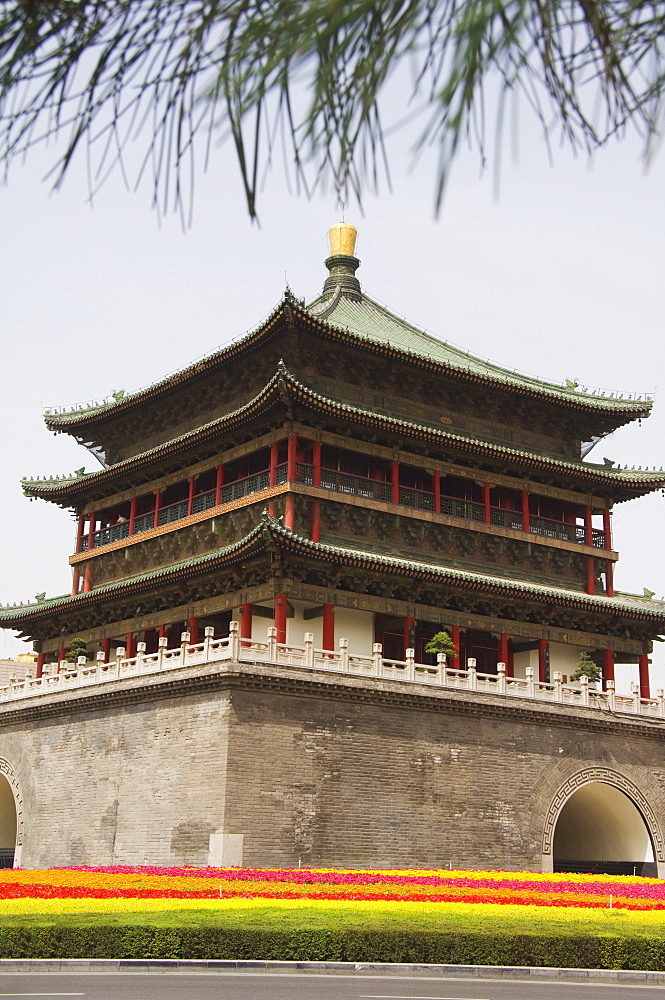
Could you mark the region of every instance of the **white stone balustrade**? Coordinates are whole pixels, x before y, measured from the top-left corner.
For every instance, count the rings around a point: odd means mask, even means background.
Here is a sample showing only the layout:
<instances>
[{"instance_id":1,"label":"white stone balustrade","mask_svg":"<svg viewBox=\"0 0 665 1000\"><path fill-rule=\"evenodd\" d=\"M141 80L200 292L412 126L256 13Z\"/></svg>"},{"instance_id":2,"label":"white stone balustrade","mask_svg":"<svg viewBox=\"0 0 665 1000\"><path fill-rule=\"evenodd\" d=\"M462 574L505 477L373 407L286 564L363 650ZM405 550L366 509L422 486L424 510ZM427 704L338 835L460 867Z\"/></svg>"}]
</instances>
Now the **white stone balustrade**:
<instances>
[{"instance_id":1,"label":"white stone balustrade","mask_svg":"<svg viewBox=\"0 0 665 1000\"><path fill-rule=\"evenodd\" d=\"M582 677L579 686L563 685L561 672L554 671L551 684L535 680L533 667L526 668L526 678L506 677L506 664L498 662L496 675L477 672L475 659L469 658L466 670L448 668L444 654L438 654L436 665L416 663L414 649L407 649L404 661L383 658L381 644L375 642L371 656L349 652L347 638L340 638L337 650L315 649L312 633L305 633L303 646L277 642L277 629L270 626L266 642L240 638L238 622L231 622L229 636L215 639L213 628L206 628L204 642L192 644L190 633L182 632L180 646L168 650L166 638L159 638L157 652L148 654L143 642L138 643L135 657L126 658L126 647L117 647L114 660L105 663L103 652L98 653L93 663L80 656L75 665L65 660L47 666L41 679L29 675L23 680L12 680L0 689L0 704L99 685L117 680L152 675L194 666L225 661L258 664L262 663L369 678L406 682L474 693L480 692L509 698L562 704L573 707L592 707L606 712L644 716L656 719L665 719L665 692L660 688L656 698L641 699L638 686L633 683L630 696L616 695L614 681L608 681L604 692L591 689L587 677Z\"/></svg>"}]
</instances>

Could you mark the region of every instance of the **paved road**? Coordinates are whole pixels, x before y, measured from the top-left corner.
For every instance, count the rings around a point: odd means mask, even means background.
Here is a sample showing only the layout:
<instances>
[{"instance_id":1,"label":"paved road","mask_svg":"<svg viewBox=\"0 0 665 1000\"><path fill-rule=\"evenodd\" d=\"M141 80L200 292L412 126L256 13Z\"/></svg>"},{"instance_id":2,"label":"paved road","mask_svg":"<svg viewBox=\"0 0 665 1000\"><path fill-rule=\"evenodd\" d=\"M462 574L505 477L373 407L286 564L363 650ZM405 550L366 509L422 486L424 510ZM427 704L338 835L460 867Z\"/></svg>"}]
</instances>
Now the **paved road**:
<instances>
[{"instance_id":1,"label":"paved road","mask_svg":"<svg viewBox=\"0 0 665 1000\"><path fill-rule=\"evenodd\" d=\"M52 973L41 975L31 973L3 975L0 984L0 997L84 998L88 1000L648 1000L665 997L665 985L583 984L578 983L480 980L441 978L346 975L331 974L325 975L277 973L192 973L183 971L158 973Z\"/></svg>"}]
</instances>

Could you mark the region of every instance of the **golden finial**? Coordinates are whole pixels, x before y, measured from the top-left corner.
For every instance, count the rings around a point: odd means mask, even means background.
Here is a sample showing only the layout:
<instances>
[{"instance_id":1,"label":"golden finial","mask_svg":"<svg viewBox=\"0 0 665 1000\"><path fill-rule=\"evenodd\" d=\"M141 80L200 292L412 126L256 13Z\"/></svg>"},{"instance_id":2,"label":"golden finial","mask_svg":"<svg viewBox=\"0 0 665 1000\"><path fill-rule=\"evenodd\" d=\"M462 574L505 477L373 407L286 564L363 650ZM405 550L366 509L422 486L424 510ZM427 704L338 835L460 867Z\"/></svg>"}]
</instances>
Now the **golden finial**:
<instances>
[{"instance_id":1,"label":"golden finial","mask_svg":"<svg viewBox=\"0 0 665 1000\"><path fill-rule=\"evenodd\" d=\"M342 222L331 227L328 233L331 256L343 255L346 256L355 256L355 249L357 237L357 231L355 227L349 224Z\"/></svg>"}]
</instances>

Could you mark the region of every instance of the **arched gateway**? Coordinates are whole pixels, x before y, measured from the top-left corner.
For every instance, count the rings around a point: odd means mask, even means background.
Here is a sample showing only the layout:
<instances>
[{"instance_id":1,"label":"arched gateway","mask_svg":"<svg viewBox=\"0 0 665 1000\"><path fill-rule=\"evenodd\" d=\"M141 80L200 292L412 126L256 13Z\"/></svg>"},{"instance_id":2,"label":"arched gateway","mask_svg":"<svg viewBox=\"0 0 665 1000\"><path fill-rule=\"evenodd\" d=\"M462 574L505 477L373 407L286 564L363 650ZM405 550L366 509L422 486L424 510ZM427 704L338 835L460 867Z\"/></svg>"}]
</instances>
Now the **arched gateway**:
<instances>
[{"instance_id":1,"label":"arched gateway","mask_svg":"<svg viewBox=\"0 0 665 1000\"><path fill-rule=\"evenodd\" d=\"M12 867L20 861L22 814L20 790L16 776L10 764L0 757L0 868Z\"/></svg>"},{"instance_id":2,"label":"arched gateway","mask_svg":"<svg viewBox=\"0 0 665 1000\"><path fill-rule=\"evenodd\" d=\"M658 876L658 862L663 860L662 840L653 812L641 792L622 775L603 769L590 769L580 773L566 783L555 798L547 817L544 847L544 866L559 871Z\"/></svg>"}]
</instances>

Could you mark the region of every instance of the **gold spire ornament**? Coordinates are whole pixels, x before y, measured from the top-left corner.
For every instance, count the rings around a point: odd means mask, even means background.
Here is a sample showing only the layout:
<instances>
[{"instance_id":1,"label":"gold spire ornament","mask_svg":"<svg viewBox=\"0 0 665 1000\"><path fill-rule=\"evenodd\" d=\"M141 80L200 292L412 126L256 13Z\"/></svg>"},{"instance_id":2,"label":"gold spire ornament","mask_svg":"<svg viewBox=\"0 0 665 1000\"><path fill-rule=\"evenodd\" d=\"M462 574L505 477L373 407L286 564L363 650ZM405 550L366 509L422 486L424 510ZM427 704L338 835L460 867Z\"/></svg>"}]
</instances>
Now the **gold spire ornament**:
<instances>
[{"instance_id":1,"label":"gold spire ornament","mask_svg":"<svg viewBox=\"0 0 665 1000\"><path fill-rule=\"evenodd\" d=\"M331 256L341 255L348 256L355 256L355 249L357 237L357 231L355 227L349 224L342 222L331 227L328 232L330 251Z\"/></svg>"}]
</instances>

